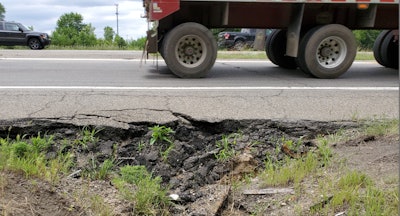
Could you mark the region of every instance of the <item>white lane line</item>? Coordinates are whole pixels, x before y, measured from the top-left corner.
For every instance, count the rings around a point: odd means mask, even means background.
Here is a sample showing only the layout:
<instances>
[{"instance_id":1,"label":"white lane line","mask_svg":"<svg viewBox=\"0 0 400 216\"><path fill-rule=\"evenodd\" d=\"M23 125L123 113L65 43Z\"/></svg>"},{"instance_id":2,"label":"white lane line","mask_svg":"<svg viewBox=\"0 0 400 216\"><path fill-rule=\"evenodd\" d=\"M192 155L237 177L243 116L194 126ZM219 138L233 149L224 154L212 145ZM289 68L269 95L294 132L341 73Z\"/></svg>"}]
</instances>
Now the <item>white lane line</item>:
<instances>
[{"instance_id":1,"label":"white lane line","mask_svg":"<svg viewBox=\"0 0 400 216\"><path fill-rule=\"evenodd\" d=\"M142 91L155 90L204 90L206 91L211 90L330 90L353 91L399 91L399 87L283 87L247 87L243 86L233 87L123 87L101 86L0 86L0 90L22 90L26 89L33 90L114 90L118 91L125 90L138 90Z\"/></svg>"},{"instance_id":2,"label":"white lane line","mask_svg":"<svg viewBox=\"0 0 400 216\"><path fill-rule=\"evenodd\" d=\"M23 61L137 61L137 62L142 60L139 59L128 59L130 58L125 59L121 58L121 59L108 59L96 58L11 58L3 57L5 58L0 58L0 60L4 60Z\"/></svg>"},{"instance_id":3,"label":"white lane line","mask_svg":"<svg viewBox=\"0 0 400 216\"><path fill-rule=\"evenodd\" d=\"M155 61L164 62L164 60L160 58L156 59L156 58L143 59L137 58L136 59L128 58L124 59L124 58L119 59L101 58L12 58L2 57L4 58L0 58L0 60L24 61L28 60L29 61L122 61L141 62L146 63L146 62L150 63ZM231 59L233 60L226 59L228 60L216 60L217 63L262 63L271 62L267 59L263 60L262 59L256 60L239 60ZM377 64L377 62L373 60L368 60L364 61L354 61L355 64Z\"/></svg>"}]
</instances>

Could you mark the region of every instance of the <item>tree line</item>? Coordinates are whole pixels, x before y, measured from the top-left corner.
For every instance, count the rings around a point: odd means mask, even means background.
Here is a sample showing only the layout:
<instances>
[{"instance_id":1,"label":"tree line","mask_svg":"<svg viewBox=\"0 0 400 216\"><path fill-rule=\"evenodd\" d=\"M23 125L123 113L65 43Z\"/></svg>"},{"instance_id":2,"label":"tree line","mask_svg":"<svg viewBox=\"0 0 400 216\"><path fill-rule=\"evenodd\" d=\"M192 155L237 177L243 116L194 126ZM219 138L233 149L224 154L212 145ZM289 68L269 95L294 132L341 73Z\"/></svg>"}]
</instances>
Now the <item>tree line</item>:
<instances>
[{"instance_id":1,"label":"tree line","mask_svg":"<svg viewBox=\"0 0 400 216\"><path fill-rule=\"evenodd\" d=\"M104 31L103 38L98 39L94 33L95 29L91 24L87 24L83 22L83 15L76 13L73 12L64 14L58 19L55 30L51 35L52 39L52 45L59 46L68 46L72 47L77 46L89 46L87 47L96 46L116 46L120 48L140 48L136 46L141 46L142 49L145 41L144 37L133 41L127 41L123 38L116 34L112 27L107 26L103 29Z\"/></svg>"},{"instance_id":2,"label":"tree line","mask_svg":"<svg viewBox=\"0 0 400 216\"><path fill-rule=\"evenodd\" d=\"M52 33L51 37L53 46L66 47L105 47L103 48L112 47L116 47L119 49L143 49L146 39L143 37L136 40L127 41L122 37L115 33L112 27L108 26L104 27L104 31L103 38L97 38L95 32L94 34L95 29L90 23L88 24L83 22L83 16L78 13L71 12L62 15L58 20L55 29Z\"/></svg>"}]
</instances>

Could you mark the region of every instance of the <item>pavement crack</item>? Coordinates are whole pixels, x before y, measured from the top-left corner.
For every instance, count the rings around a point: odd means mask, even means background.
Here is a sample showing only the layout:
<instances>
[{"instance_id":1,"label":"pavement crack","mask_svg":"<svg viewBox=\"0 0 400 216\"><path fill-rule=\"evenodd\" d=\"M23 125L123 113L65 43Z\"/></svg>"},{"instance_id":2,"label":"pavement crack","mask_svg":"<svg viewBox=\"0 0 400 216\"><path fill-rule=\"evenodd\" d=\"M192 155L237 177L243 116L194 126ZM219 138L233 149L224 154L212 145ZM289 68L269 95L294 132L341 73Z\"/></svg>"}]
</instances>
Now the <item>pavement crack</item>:
<instances>
[{"instance_id":1,"label":"pavement crack","mask_svg":"<svg viewBox=\"0 0 400 216\"><path fill-rule=\"evenodd\" d=\"M178 112L173 111L170 109L163 109L145 108L136 108L132 109L114 109L100 110L100 112L121 112L138 111L142 111L161 112L165 112L169 113L179 121L187 124L191 124L191 122L198 122L198 120L196 120L192 117L186 114ZM95 117L101 117L109 119L113 119L115 121L117 120L112 117L114 116L110 115L92 114L91 114L83 114L83 115ZM118 120L118 122L125 123L129 123L131 122L127 121Z\"/></svg>"},{"instance_id":2,"label":"pavement crack","mask_svg":"<svg viewBox=\"0 0 400 216\"><path fill-rule=\"evenodd\" d=\"M48 109L54 104L63 102L65 99L66 98L66 94L65 94L59 99L57 99L49 101L41 108L35 111L28 114L28 118L33 118L34 116L35 115Z\"/></svg>"},{"instance_id":3,"label":"pavement crack","mask_svg":"<svg viewBox=\"0 0 400 216\"><path fill-rule=\"evenodd\" d=\"M101 110L98 111L102 112L118 112L135 111L139 111L144 110L160 112L170 112L171 114L174 113L170 110L166 109L162 109L146 108L130 108L128 109L113 109Z\"/></svg>"}]
</instances>

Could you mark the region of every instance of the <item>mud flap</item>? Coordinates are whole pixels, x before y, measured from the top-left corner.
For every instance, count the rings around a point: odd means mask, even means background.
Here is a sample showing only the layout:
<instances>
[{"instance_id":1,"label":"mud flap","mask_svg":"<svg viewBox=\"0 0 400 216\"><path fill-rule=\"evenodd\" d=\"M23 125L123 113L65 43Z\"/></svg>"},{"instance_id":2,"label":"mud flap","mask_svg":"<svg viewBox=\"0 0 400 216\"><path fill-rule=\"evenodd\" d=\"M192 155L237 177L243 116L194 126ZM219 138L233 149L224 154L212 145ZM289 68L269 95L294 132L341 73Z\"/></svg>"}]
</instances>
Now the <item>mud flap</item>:
<instances>
[{"instance_id":1,"label":"mud flap","mask_svg":"<svg viewBox=\"0 0 400 216\"><path fill-rule=\"evenodd\" d=\"M288 56L293 57L297 57L298 53L299 44L301 27L303 18L305 4L297 4L292 6L293 12L291 18L290 24L288 27L287 32L286 53L285 55Z\"/></svg>"},{"instance_id":2,"label":"mud flap","mask_svg":"<svg viewBox=\"0 0 400 216\"><path fill-rule=\"evenodd\" d=\"M158 51L158 46L157 41L158 43L157 36L157 35L155 31L153 30L148 30L147 33L147 40L146 47L147 53L157 53Z\"/></svg>"}]
</instances>

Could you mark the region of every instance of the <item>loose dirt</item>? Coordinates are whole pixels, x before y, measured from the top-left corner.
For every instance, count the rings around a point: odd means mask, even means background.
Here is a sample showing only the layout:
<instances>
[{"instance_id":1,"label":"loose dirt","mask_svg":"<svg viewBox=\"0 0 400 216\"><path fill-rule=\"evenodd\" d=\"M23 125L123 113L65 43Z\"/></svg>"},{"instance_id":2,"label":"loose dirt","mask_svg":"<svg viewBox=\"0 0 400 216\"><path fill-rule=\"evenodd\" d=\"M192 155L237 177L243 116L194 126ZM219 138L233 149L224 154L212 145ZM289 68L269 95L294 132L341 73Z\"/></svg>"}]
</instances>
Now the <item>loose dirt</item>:
<instances>
[{"instance_id":1,"label":"loose dirt","mask_svg":"<svg viewBox=\"0 0 400 216\"><path fill-rule=\"evenodd\" d=\"M296 211L291 203L306 206L313 206L313 200L299 199L300 195L290 190L281 193L276 191L271 194L251 194L250 192L259 191L259 179L250 177L245 187L237 187L235 180L244 179L262 169L267 154L279 160L286 156L282 151L276 154L276 150L282 147L281 139L302 141L302 146L298 147L299 154L313 148L313 140L319 135L333 134L340 129L345 130L360 127L355 122L326 122L304 121L299 122L264 120L227 120L220 122L199 121L187 118L166 125L175 131L172 137L175 146L164 160L159 153L169 148L166 142L149 146L151 132L148 128L155 125L150 122L132 123L129 129L125 129L97 126L99 141L95 143L89 143L86 149L74 150L75 166L71 173L88 168L94 161L98 164L111 157L117 159L115 170L124 165L143 165L156 176L161 176L164 185L169 185L170 194L177 194L180 198L170 210L170 215L295 215ZM5 215L96 215L91 210L105 204L111 208L109 215L133 215L133 204L123 200L110 181L91 181L83 178L78 174L63 177L55 186L38 178L25 178L23 173L2 171L0 177L0 212ZM346 160L350 168L359 170L368 174L379 184L383 185L389 178L398 178L399 135L378 137L355 137L349 141L331 144L337 156ZM61 149L62 139L77 139L82 130L82 126L30 119L11 122L0 122L0 137L14 138L18 135L35 136L39 133L54 135L55 146L51 151L56 152ZM240 134L235 141L235 149L237 156L225 162L218 160L215 155L220 151L215 144L228 134ZM310 188L311 193L312 182L305 181L305 188ZM145 144L143 148L139 148L139 143ZM64 145L63 149L74 149ZM93 200L96 195L102 199Z\"/></svg>"}]
</instances>

